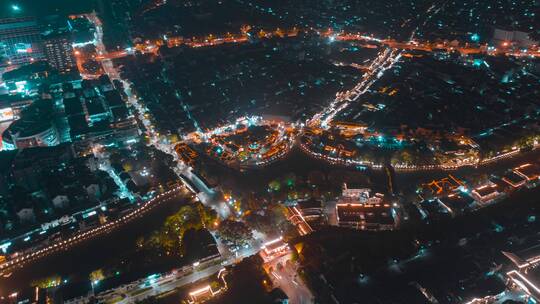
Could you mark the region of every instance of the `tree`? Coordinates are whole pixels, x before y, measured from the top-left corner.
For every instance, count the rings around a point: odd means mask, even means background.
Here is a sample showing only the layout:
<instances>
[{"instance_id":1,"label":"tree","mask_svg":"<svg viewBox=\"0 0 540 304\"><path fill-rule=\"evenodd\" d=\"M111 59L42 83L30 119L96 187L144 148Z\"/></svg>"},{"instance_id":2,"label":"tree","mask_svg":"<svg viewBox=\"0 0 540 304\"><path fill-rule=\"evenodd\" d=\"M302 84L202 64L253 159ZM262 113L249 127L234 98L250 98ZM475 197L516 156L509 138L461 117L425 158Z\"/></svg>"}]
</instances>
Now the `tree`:
<instances>
[{"instance_id":1,"label":"tree","mask_svg":"<svg viewBox=\"0 0 540 304\"><path fill-rule=\"evenodd\" d=\"M271 219L269 216L265 216L255 213L249 213L245 218L245 219L249 226L258 231L262 233L267 234L272 233L275 229L275 228Z\"/></svg>"},{"instance_id":2,"label":"tree","mask_svg":"<svg viewBox=\"0 0 540 304\"><path fill-rule=\"evenodd\" d=\"M206 229L201 229L197 230L193 229L188 229L183 236L181 245L180 252L184 259L188 263L192 263L200 260L206 257L211 256L217 253L216 243L214 238L210 232Z\"/></svg>"},{"instance_id":3,"label":"tree","mask_svg":"<svg viewBox=\"0 0 540 304\"><path fill-rule=\"evenodd\" d=\"M271 191L278 192L281 188L281 184L279 180L275 179L268 183L268 188L269 192Z\"/></svg>"},{"instance_id":4,"label":"tree","mask_svg":"<svg viewBox=\"0 0 540 304\"><path fill-rule=\"evenodd\" d=\"M203 228L203 224L197 208L193 206L183 206L177 213L167 218L163 227L159 233L159 237L156 237L159 244L166 252L177 252L181 247L181 241L184 234L188 229L195 229L197 230Z\"/></svg>"},{"instance_id":5,"label":"tree","mask_svg":"<svg viewBox=\"0 0 540 304\"><path fill-rule=\"evenodd\" d=\"M182 206L176 213L166 218L162 228L153 232L145 239L141 240L137 240L137 244L140 248L141 244L146 245L153 250L158 250L168 255L182 255L183 249L182 242L185 232L190 229L199 230L206 227L210 228L214 228L217 221L217 213L213 210L199 203L198 204Z\"/></svg>"},{"instance_id":6,"label":"tree","mask_svg":"<svg viewBox=\"0 0 540 304\"><path fill-rule=\"evenodd\" d=\"M285 185L290 189L295 187L296 181L296 176L295 174L291 172L292 173L288 173L284 178Z\"/></svg>"},{"instance_id":7,"label":"tree","mask_svg":"<svg viewBox=\"0 0 540 304\"><path fill-rule=\"evenodd\" d=\"M104 279L105 279L105 277L104 273L102 269L98 269L93 271L89 274L89 278L91 282L98 282Z\"/></svg>"},{"instance_id":8,"label":"tree","mask_svg":"<svg viewBox=\"0 0 540 304\"><path fill-rule=\"evenodd\" d=\"M221 285L219 281L214 280L212 281L211 281L210 285L212 289L212 290L216 290L220 288L221 286Z\"/></svg>"},{"instance_id":9,"label":"tree","mask_svg":"<svg viewBox=\"0 0 540 304\"><path fill-rule=\"evenodd\" d=\"M238 246L248 243L246 242L252 238L252 231L247 225L242 222L231 220L224 220L220 225L218 230L220 236L224 241L234 245Z\"/></svg>"},{"instance_id":10,"label":"tree","mask_svg":"<svg viewBox=\"0 0 540 304\"><path fill-rule=\"evenodd\" d=\"M51 276L32 281L31 286L40 288L45 289L58 286L61 284L61 277L58 275L53 275Z\"/></svg>"},{"instance_id":11,"label":"tree","mask_svg":"<svg viewBox=\"0 0 540 304\"><path fill-rule=\"evenodd\" d=\"M402 150L399 154L397 162L401 162L407 164L412 164L413 162L413 158L412 154L408 151L406 150Z\"/></svg>"},{"instance_id":12,"label":"tree","mask_svg":"<svg viewBox=\"0 0 540 304\"><path fill-rule=\"evenodd\" d=\"M201 220L205 227L209 229L214 229L217 225L218 216L216 211L215 210L200 203L197 205Z\"/></svg>"}]
</instances>

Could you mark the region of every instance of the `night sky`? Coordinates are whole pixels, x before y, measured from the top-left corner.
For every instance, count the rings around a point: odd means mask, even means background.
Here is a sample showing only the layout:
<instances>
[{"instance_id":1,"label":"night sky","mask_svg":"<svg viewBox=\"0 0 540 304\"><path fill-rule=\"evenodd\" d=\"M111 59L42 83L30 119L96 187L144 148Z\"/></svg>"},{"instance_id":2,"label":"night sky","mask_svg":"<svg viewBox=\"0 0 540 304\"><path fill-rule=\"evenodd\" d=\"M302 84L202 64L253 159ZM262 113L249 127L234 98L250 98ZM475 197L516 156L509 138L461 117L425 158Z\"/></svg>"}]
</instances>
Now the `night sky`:
<instances>
[{"instance_id":1,"label":"night sky","mask_svg":"<svg viewBox=\"0 0 540 304\"><path fill-rule=\"evenodd\" d=\"M84 12L92 9L94 2L93 0L0 0L0 18L23 16L43 16L53 14L70 14L74 12ZM13 9L14 4L19 7L21 11L15 12Z\"/></svg>"}]
</instances>

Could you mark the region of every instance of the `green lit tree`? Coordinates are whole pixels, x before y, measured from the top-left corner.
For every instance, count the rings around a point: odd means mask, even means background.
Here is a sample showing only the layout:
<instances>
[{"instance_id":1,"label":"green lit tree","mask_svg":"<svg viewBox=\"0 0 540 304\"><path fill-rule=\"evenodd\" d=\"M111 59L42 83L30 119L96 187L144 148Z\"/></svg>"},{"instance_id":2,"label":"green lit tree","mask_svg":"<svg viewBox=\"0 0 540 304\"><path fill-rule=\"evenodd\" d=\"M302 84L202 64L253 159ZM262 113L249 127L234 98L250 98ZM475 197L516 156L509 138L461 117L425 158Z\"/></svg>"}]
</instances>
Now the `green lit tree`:
<instances>
[{"instance_id":1,"label":"green lit tree","mask_svg":"<svg viewBox=\"0 0 540 304\"><path fill-rule=\"evenodd\" d=\"M30 286L37 287L44 289L55 287L60 285L61 283L61 277L58 275L53 275L51 276L32 281Z\"/></svg>"},{"instance_id":2,"label":"green lit tree","mask_svg":"<svg viewBox=\"0 0 540 304\"><path fill-rule=\"evenodd\" d=\"M200 218L204 226L208 229L214 229L216 226L218 220L218 216L216 211L215 210L205 206L203 204L199 203L197 206L198 211L200 216Z\"/></svg>"}]
</instances>

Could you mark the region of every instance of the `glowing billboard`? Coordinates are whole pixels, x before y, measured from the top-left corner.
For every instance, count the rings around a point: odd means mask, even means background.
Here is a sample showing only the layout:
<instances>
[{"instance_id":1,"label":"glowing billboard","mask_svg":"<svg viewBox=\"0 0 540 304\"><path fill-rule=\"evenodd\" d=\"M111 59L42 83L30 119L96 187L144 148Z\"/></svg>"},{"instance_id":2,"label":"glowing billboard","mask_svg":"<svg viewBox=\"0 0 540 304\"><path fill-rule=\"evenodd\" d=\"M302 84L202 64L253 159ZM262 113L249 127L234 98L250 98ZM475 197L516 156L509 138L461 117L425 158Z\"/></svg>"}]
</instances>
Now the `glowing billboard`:
<instances>
[{"instance_id":1,"label":"glowing billboard","mask_svg":"<svg viewBox=\"0 0 540 304\"><path fill-rule=\"evenodd\" d=\"M13 111L11 107L7 107L7 108L0 109L0 122L10 121L14 119L14 115Z\"/></svg>"}]
</instances>

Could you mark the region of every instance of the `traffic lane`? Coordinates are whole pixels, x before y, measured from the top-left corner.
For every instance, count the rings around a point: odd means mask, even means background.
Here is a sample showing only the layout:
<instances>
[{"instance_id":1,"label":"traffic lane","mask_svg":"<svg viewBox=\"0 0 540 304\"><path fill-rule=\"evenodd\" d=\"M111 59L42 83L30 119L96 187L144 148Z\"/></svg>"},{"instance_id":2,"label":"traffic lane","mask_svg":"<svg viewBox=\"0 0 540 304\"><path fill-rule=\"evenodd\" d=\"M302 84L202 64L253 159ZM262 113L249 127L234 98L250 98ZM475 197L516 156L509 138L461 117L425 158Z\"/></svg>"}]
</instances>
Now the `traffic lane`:
<instances>
[{"instance_id":1,"label":"traffic lane","mask_svg":"<svg viewBox=\"0 0 540 304\"><path fill-rule=\"evenodd\" d=\"M290 275L292 286L296 293L297 299L299 304L309 303L313 303L313 295L309 289L298 275L297 269L293 266L292 262L285 265L284 271Z\"/></svg>"},{"instance_id":2,"label":"traffic lane","mask_svg":"<svg viewBox=\"0 0 540 304\"><path fill-rule=\"evenodd\" d=\"M291 256L289 254L278 258L266 264L266 268L275 286L281 288L288 297L291 304L309 304L314 303L312 293L298 276L297 273L297 266L290 260Z\"/></svg>"},{"instance_id":3,"label":"traffic lane","mask_svg":"<svg viewBox=\"0 0 540 304\"><path fill-rule=\"evenodd\" d=\"M286 263L286 265L278 268L274 270L274 274L271 276L275 279L275 284L281 288L289 298L290 304L309 304L313 303L313 298L309 290L301 280L298 276L296 271L293 267L291 263Z\"/></svg>"}]
</instances>

